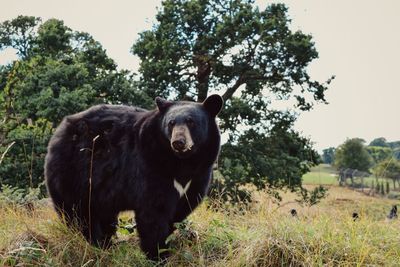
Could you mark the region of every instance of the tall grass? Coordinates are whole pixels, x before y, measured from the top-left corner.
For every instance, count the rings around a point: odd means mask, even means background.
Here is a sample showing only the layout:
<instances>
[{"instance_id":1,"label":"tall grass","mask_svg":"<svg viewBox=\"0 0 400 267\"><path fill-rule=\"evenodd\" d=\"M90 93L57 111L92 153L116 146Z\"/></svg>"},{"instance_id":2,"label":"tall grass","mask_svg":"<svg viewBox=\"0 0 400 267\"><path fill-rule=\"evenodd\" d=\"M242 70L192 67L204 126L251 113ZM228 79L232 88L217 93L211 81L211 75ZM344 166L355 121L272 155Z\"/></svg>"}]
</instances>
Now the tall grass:
<instances>
[{"instance_id":1,"label":"tall grass","mask_svg":"<svg viewBox=\"0 0 400 267\"><path fill-rule=\"evenodd\" d=\"M164 265L169 266L346 266L397 266L400 262L400 220L387 220L386 215L394 201L369 197L343 188L331 187L329 196L316 207L301 207L293 201L293 197L289 194L284 195L284 205L278 206L264 194L259 194L248 208L237 206L227 206L222 203L203 203L189 218L190 223L179 225L179 229L168 239L171 255ZM47 204L38 206L33 212L7 205L0 205L0 266L154 266L158 263L148 261L139 249L137 233L129 234L120 230L113 246L107 250L98 249L89 245L78 232L67 228L58 218L50 206ZM297 208L298 217L292 217L289 212L293 208ZM359 220L353 222L352 212L358 212L360 216Z\"/></svg>"}]
</instances>

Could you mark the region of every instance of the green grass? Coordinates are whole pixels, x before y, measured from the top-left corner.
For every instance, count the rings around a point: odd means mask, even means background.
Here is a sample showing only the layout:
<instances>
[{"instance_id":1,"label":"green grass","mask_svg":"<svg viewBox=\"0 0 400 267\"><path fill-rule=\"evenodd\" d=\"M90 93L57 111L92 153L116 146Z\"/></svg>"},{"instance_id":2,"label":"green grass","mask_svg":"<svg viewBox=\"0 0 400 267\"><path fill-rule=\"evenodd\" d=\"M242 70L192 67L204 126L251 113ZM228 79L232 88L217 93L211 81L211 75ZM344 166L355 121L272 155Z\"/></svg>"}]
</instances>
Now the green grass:
<instances>
[{"instance_id":1,"label":"green grass","mask_svg":"<svg viewBox=\"0 0 400 267\"><path fill-rule=\"evenodd\" d=\"M313 167L310 172L303 175L303 183L306 184L311 184L316 185L314 184L329 185L338 185L338 181L337 179L336 172L330 165L326 164L320 164L320 165Z\"/></svg>"},{"instance_id":2,"label":"green grass","mask_svg":"<svg viewBox=\"0 0 400 267\"><path fill-rule=\"evenodd\" d=\"M396 266L400 261L400 220L387 221L386 216L391 206L397 202L385 199L369 197L354 191L330 185L329 196L317 206L309 207L301 207L294 201L294 196L289 193L283 193L284 201L279 207L264 193L258 194L255 201L247 208L241 209L237 206L230 206L212 211L204 202L190 217L190 226L177 230L169 239L171 256L164 264L168 266L353 266ZM52 208L47 205L39 206L31 213L20 207L12 207L0 204L0 266L153 266L157 263L148 261L138 247L138 237L136 232L129 234L119 233L116 244L110 249L106 250L97 249L87 244L80 234L68 228L60 222ZM295 207L299 214L298 218L291 217L288 212ZM351 217L352 212L359 212L360 220L354 222ZM130 217L129 213L124 213L122 217Z\"/></svg>"},{"instance_id":3,"label":"green grass","mask_svg":"<svg viewBox=\"0 0 400 267\"><path fill-rule=\"evenodd\" d=\"M327 164L321 164L311 168L311 171L303 175L303 183L307 185L338 185L338 181L337 172L331 165ZM394 190L393 184L392 180L385 178L377 178L372 175L363 179L364 187L372 187L372 185L376 186L377 182L383 184L386 192L386 185L389 181L389 189L390 191ZM354 183L361 184L361 178L356 178ZM395 190L397 191L400 189L396 187ZM350 183L350 181L348 178L347 182Z\"/></svg>"}]
</instances>

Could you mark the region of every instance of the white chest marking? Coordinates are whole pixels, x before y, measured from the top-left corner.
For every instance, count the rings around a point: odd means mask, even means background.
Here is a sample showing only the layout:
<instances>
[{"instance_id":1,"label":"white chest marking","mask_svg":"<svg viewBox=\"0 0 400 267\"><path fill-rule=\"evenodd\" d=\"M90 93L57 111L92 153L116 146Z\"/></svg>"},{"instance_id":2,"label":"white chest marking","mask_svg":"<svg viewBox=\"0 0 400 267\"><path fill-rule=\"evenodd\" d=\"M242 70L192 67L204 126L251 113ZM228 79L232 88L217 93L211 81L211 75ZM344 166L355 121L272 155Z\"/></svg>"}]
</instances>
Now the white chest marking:
<instances>
[{"instance_id":1,"label":"white chest marking","mask_svg":"<svg viewBox=\"0 0 400 267\"><path fill-rule=\"evenodd\" d=\"M174 186L178 193L180 198L184 195L185 195L189 188L191 183L191 180L189 180L185 186L184 188L179 182L174 179Z\"/></svg>"}]
</instances>

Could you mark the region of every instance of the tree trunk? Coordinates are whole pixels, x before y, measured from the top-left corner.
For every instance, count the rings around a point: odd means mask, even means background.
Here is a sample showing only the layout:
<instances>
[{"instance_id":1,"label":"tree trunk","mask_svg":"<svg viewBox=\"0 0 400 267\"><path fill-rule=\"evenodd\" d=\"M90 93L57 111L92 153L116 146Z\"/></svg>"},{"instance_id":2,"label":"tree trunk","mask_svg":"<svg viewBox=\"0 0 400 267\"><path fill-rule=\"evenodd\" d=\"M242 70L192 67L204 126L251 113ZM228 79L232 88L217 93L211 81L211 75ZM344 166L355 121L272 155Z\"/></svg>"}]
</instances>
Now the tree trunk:
<instances>
[{"instance_id":1,"label":"tree trunk","mask_svg":"<svg viewBox=\"0 0 400 267\"><path fill-rule=\"evenodd\" d=\"M209 82L209 78L212 71L211 60L208 55L196 55L193 57L193 61L197 68L196 78L197 82L197 94L198 92L197 102L202 102L207 98Z\"/></svg>"},{"instance_id":2,"label":"tree trunk","mask_svg":"<svg viewBox=\"0 0 400 267\"><path fill-rule=\"evenodd\" d=\"M202 102L207 98L208 90L208 78L207 81L203 82L198 82L197 87L198 96L197 98L197 102Z\"/></svg>"}]
</instances>

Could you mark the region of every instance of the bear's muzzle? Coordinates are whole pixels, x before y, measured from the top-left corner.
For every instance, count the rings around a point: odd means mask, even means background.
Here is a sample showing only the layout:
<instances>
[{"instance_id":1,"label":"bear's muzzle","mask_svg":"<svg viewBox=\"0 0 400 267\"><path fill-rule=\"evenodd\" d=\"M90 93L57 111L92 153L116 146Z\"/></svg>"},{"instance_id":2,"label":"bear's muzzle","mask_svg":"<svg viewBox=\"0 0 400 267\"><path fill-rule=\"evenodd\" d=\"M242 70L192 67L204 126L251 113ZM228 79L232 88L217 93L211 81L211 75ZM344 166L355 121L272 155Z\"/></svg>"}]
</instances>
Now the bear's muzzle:
<instances>
[{"instance_id":1,"label":"bear's muzzle","mask_svg":"<svg viewBox=\"0 0 400 267\"><path fill-rule=\"evenodd\" d=\"M190 132L190 131L186 125L177 125L173 128L172 132L171 139L170 141L172 150L179 156L183 156L191 153L194 145Z\"/></svg>"}]
</instances>

